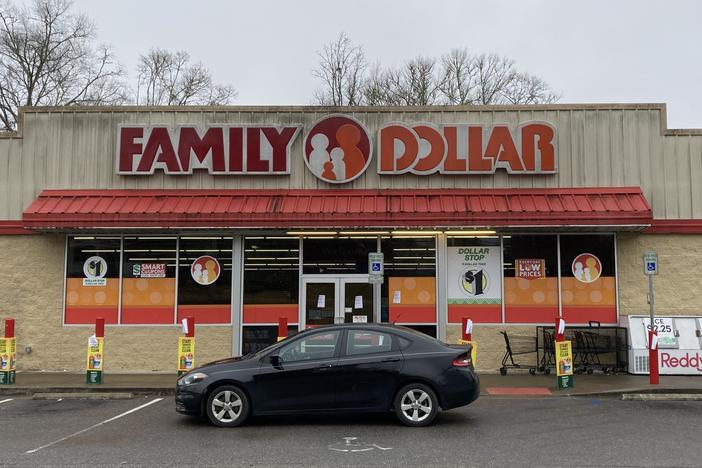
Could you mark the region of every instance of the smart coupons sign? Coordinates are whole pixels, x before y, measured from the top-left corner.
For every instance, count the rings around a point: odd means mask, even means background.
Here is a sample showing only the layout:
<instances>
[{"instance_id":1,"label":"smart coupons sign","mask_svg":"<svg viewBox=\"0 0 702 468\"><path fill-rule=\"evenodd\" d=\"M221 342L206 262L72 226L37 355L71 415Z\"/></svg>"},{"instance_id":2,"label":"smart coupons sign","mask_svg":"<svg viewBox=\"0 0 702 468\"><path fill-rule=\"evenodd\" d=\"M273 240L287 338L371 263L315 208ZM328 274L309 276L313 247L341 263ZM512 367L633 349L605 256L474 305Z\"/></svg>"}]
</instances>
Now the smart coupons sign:
<instances>
[{"instance_id":1,"label":"smart coupons sign","mask_svg":"<svg viewBox=\"0 0 702 468\"><path fill-rule=\"evenodd\" d=\"M351 116L335 114L326 116L313 123L306 131L302 147L302 157L308 170L317 178L331 184L347 183L359 177L369 169L375 151L377 160L375 167L378 174L385 176L408 174L423 176L434 174L460 175L489 174L502 170L510 174L553 174L557 172L557 150L556 129L551 123L536 121L524 122L517 125L445 124L390 122L381 125L374 140L364 124ZM302 125L218 125L201 128L196 126L119 126L116 155L116 173L122 175L151 175L159 171L171 175L188 175L199 169L213 175L290 175L292 146L303 129Z\"/></svg>"}]
</instances>

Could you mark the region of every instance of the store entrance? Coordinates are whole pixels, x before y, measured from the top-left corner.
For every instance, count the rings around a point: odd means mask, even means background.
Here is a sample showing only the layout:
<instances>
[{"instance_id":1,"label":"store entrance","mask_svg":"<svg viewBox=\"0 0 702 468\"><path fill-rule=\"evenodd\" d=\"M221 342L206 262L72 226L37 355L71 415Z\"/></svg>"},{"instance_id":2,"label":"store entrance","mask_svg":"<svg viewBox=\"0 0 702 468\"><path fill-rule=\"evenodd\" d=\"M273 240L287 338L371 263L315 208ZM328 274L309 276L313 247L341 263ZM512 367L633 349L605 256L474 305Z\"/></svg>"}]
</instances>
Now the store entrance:
<instances>
[{"instance_id":1,"label":"store entrance","mask_svg":"<svg viewBox=\"0 0 702 468\"><path fill-rule=\"evenodd\" d=\"M305 277L302 282L303 296L302 318L305 328L338 323L374 323L374 289L373 284L368 283L367 275L354 276L320 275L313 277Z\"/></svg>"}]
</instances>

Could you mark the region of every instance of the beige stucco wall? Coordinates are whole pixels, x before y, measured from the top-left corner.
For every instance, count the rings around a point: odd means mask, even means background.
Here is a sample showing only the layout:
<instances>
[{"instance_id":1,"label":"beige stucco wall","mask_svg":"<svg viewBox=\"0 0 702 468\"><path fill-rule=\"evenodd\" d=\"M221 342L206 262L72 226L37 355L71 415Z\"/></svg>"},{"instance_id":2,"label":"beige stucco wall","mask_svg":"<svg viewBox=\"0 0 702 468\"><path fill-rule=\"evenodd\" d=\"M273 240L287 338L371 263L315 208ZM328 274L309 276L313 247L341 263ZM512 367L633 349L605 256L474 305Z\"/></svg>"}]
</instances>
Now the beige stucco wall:
<instances>
[{"instance_id":1,"label":"beige stucco wall","mask_svg":"<svg viewBox=\"0 0 702 468\"><path fill-rule=\"evenodd\" d=\"M18 370L85 371L87 339L94 331L94 326L62 326L63 281L65 237L61 235L34 235L30 236L0 236L0 319L15 317L18 355ZM177 359L177 338L180 329L175 326L107 326L105 333L105 372L175 372ZM231 326L198 326L196 333L196 362L202 363L231 355ZM27 345L32 348L31 354L24 351Z\"/></svg>"},{"instance_id":2,"label":"beige stucco wall","mask_svg":"<svg viewBox=\"0 0 702 468\"><path fill-rule=\"evenodd\" d=\"M654 277L655 314L664 315L702 315L702 235L642 235L631 233L618 234L618 260L620 291L620 315L649 314L649 307L647 301L648 283L643 271L643 253L650 250L658 253L660 273Z\"/></svg>"}]
</instances>

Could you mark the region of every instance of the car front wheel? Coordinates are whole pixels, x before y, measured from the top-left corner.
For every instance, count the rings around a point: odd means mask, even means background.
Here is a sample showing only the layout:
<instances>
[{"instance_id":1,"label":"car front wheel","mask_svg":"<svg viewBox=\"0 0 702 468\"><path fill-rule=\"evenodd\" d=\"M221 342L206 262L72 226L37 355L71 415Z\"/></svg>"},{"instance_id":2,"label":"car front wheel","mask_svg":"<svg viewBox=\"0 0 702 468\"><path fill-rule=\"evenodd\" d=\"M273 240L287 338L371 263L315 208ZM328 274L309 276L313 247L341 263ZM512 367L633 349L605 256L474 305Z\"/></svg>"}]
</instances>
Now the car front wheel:
<instances>
[{"instance_id":1,"label":"car front wheel","mask_svg":"<svg viewBox=\"0 0 702 468\"><path fill-rule=\"evenodd\" d=\"M438 400L434 392L428 386L417 383L404 386L398 393L395 399L394 406L395 412L400 421L405 425L415 427L426 426L432 423L438 413L439 409Z\"/></svg>"},{"instance_id":2,"label":"car front wheel","mask_svg":"<svg viewBox=\"0 0 702 468\"><path fill-rule=\"evenodd\" d=\"M248 417L250 408L248 399L245 393L239 387L228 385L217 387L210 394L207 401L207 415L209 419L214 425L222 427L234 427L243 424Z\"/></svg>"}]
</instances>

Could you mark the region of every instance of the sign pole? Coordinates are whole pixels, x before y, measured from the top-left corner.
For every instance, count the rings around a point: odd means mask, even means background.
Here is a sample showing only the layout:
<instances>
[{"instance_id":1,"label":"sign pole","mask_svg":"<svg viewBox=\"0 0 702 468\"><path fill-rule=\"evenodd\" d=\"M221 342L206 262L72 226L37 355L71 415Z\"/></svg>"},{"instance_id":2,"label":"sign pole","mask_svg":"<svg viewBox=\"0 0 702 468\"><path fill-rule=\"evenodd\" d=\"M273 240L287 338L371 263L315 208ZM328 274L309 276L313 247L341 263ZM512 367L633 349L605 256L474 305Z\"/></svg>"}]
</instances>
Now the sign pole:
<instances>
[{"instance_id":1,"label":"sign pole","mask_svg":"<svg viewBox=\"0 0 702 468\"><path fill-rule=\"evenodd\" d=\"M5 385L15 384L16 343L15 334L15 321L12 317L5 319L5 329L4 338L0 340L0 384Z\"/></svg>"},{"instance_id":2,"label":"sign pole","mask_svg":"<svg viewBox=\"0 0 702 468\"><path fill-rule=\"evenodd\" d=\"M658 260L656 251L644 252L643 258L644 264L644 274L648 276L648 298L650 319L650 323L648 333L649 361L649 366L650 384L654 385L659 384L659 367L658 344L656 328L654 318L654 301L653 276L658 274Z\"/></svg>"}]
</instances>

